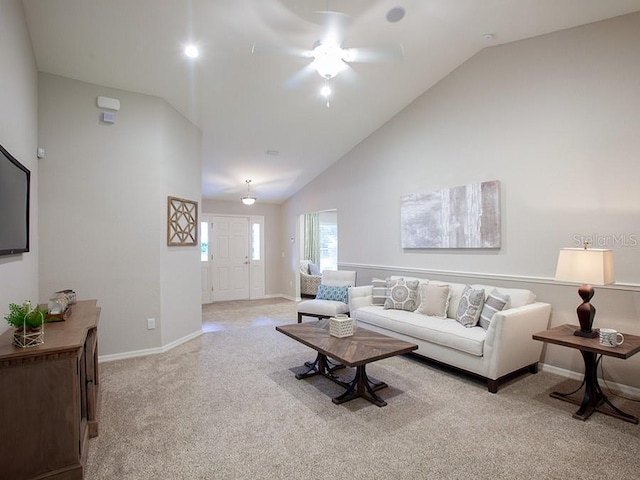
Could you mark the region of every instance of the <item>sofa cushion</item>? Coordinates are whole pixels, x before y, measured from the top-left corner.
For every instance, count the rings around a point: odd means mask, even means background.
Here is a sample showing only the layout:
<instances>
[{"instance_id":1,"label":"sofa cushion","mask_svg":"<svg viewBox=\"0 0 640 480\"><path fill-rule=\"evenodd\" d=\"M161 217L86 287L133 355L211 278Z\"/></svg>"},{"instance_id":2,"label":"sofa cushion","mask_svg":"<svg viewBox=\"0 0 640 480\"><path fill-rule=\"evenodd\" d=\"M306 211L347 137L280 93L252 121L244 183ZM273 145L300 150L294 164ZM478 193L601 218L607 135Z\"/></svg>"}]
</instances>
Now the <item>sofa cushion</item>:
<instances>
[{"instance_id":1,"label":"sofa cushion","mask_svg":"<svg viewBox=\"0 0 640 480\"><path fill-rule=\"evenodd\" d=\"M345 314L349 312L349 308L348 304L338 301L313 299L300 302L297 307L297 311L304 314L319 315L330 317L334 316L337 314Z\"/></svg>"},{"instance_id":2,"label":"sofa cushion","mask_svg":"<svg viewBox=\"0 0 640 480\"><path fill-rule=\"evenodd\" d=\"M412 312L418 307L418 295L417 291L419 282L416 280L410 280L398 279L390 282L388 288L388 296L385 301L384 305L384 309L404 310Z\"/></svg>"},{"instance_id":3,"label":"sofa cushion","mask_svg":"<svg viewBox=\"0 0 640 480\"><path fill-rule=\"evenodd\" d=\"M308 267L310 275L321 275L321 272L319 266L318 266L313 263L309 263Z\"/></svg>"},{"instance_id":4,"label":"sofa cushion","mask_svg":"<svg viewBox=\"0 0 640 480\"><path fill-rule=\"evenodd\" d=\"M502 295L497 289L493 289L489 294L485 300L479 320L479 324L483 329L487 330L489 327L493 316L496 312L501 311L507 308L510 300L509 295Z\"/></svg>"},{"instance_id":5,"label":"sofa cushion","mask_svg":"<svg viewBox=\"0 0 640 480\"><path fill-rule=\"evenodd\" d=\"M430 283L419 285L420 304L416 312L428 316L434 316L443 318L447 318L447 311L450 295L450 289L448 285L438 285Z\"/></svg>"},{"instance_id":6,"label":"sofa cushion","mask_svg":"<svg viewBox=\"0 0 640 480\"><path fill-rule=\"evenodd\" d=\"M456 316L456 319L459 323L468 328L477 326L484 302L485 290L477 289L479 290L474 289L469 285L467 285L464 290L460 299Z\"/></svg>"},{"instance_id":7,"label":"sofa cushion","mask_svg":"<svg viewBox=\"0 0 640 480\"><path fill-rule=\"evenodd\" d=\"M316 298L318 300L327 300L336 301L344 303L348 303L348 294L349 286L329 286L324 284L320 284L317 291Z\"/></svg>"},{"instance_id":8,"label":"sofa cushion","mask_svg":"<svg viewBox=\"0 0 640 480\"><path fill-rule=\"evenodd\" d=\"M366 323L389 330L390 337L395 332L467 353L476 356L482 356L487 331L479 327L466 328L459 323L447 318L430 317L418 315L414 312L410 312L399 310L386 310L378 306L366 306L357 309L355 312L351 312L351 316L356 318L366 329Z\"/></svg>"},{"instance_id":9,"label":"sofa cushion","mask_svg":"<svg viewBox=\"0 0 640 480\"><path fill-rule=\"evenodd\" d=\"M388 280L384 279L372 278L372 304L377 305L384 305L386 299L388 295L387 290L387 284Z\"/></svg>"}]
</instances>

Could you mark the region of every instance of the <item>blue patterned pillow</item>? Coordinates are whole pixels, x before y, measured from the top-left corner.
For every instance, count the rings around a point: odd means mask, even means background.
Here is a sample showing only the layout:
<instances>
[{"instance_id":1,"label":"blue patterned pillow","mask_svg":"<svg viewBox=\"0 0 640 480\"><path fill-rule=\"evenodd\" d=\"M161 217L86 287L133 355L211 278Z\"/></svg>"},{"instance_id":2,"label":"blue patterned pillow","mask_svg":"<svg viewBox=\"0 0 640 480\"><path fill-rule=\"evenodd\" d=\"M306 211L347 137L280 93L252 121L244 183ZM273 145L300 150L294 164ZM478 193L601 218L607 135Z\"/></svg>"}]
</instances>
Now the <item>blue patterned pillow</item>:
<instances>
[{"instance_id":1,"label":"blue patterned pillow","mask_svg":"<svg viewBox=\"0 0 640 480\"><path fill-rule=\"evenodd\" d=\"M328 286L321 283L318 287L317 293L315 298L317 299L337 301L345 303L348 303L348 294L349 286Z\"/></svg>"}]
</instances>

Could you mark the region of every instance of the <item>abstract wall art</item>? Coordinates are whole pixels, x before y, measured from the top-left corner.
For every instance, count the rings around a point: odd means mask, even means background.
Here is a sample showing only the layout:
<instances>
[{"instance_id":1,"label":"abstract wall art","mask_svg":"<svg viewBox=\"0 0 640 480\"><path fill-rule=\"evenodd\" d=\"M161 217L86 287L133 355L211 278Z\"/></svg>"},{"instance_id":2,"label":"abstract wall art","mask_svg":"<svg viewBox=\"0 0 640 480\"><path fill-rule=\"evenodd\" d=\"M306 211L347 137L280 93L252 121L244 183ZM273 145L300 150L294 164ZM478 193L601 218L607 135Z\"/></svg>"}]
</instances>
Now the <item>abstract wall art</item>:
<instances>
[{"instance_id":1,"label":"abstract wall art","mask_svg":"<svg viewBox=\"0 0 640 480\"><path fill-rule=\"evenodd\" d=\"M495 180L450 188L430 193L408 195L401 197L401 238L402 248L408 249L421 248L457 248L462 249L485 248L501 248L500 197L500 182Z\"/></svg>"}]
</instances>

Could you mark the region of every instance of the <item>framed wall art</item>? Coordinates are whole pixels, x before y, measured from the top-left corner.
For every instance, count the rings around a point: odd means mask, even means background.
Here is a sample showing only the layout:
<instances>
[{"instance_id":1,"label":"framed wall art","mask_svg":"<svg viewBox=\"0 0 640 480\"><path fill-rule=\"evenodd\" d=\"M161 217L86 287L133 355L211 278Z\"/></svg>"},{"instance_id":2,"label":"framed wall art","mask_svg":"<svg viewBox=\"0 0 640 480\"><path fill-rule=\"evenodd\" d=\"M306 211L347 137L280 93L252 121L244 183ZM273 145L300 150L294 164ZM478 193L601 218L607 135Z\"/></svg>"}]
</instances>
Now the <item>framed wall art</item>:
<instances>
[{"instance_id":1,"label":"framed wall art","mask_svg":"<svg viewBox=\"0 0 640 480\"><path fill-rule=\"evenodd\" d=\"M170 196L168 196L167 246L195 246L198 242L198 206L197 202Z\"/></svg>"},{"instance_id":2,"label":"framed wall art","mask_svg":"<svg viewBox=\"0 0 640 480\"><path fill-rule=\"evenodd\" d=\"M401 238L402 248L408 249L419 248L501 248L500 183L496 180L455 187L430 193L408 195L401 197Z\"/></svg>"}]
</instances>

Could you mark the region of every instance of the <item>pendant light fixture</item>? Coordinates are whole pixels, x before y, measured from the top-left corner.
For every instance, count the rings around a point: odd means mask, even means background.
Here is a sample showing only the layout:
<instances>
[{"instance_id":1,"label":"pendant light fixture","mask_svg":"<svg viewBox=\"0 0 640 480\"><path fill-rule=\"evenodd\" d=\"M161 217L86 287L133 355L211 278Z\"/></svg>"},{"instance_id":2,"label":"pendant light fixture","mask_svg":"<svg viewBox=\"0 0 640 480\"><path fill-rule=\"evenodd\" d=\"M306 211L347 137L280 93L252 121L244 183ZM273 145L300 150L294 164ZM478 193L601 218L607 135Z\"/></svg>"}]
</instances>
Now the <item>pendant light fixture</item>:
<instances>
[{"instance_id":1,"label":"pendant light fixture","mask_svg":"<svg viewBox=\"0 0 640 480\"><path fill-rule=\"evenodd\" d=\"M245 205L252 205L256 202L256 197L251 196L250 189L250 185L251 181L252 180L248 179L246 180L247 186L247 195L241 198L242 203Z\"/></svg>"}]
</instances>

